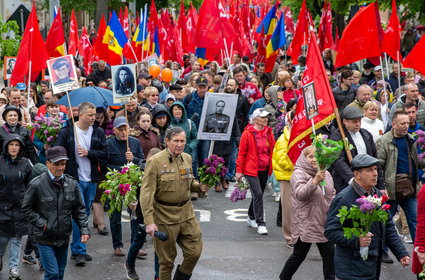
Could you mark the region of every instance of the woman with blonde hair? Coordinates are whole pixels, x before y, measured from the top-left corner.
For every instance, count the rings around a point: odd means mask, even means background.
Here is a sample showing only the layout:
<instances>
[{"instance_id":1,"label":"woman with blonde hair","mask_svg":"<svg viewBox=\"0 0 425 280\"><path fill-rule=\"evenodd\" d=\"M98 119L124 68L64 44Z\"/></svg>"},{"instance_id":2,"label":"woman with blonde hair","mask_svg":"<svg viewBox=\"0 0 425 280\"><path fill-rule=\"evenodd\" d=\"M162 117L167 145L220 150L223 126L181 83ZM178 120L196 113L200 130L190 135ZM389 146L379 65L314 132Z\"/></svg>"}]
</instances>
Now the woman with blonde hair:
<instances>
[{"instance_id":1,"label":"woman with blonde hair","mask_svg":"<svg viewBox=\"0 0 425 280\"><path fill-rule=\"evenodd\" d=\"M374 142L375 142L385 133L384 122L378 119L379 113L379 104L375 101L367 101L363 107L364 116L361 121L361 128L363 128L370 132L372 134Z\"/></svg>"}]
</instances>

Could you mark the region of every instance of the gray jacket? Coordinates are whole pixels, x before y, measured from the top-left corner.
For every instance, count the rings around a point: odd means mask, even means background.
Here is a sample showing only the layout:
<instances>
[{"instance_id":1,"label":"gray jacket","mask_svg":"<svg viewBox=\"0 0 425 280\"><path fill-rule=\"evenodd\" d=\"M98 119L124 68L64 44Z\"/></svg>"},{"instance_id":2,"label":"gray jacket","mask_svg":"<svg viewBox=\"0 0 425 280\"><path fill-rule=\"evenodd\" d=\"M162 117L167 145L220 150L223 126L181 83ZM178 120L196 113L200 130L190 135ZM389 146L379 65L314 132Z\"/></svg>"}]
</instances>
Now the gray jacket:
<instances>
[{"instance_id":1,"label":"gray jacket","mask_svg":"<svg viewBox=\"0 0 425 280\"><path fill-rule=\"evenodd\" d=\"M425 101L424 101L419 98L417 101L417 121L419 124L424 126L425 124ZM406 98L405 94L402 94L394 104L392 105L389 118L390 122L392 120L394 113L396 109L400 109L405 104Z\"/></svg>"}]
</instances>

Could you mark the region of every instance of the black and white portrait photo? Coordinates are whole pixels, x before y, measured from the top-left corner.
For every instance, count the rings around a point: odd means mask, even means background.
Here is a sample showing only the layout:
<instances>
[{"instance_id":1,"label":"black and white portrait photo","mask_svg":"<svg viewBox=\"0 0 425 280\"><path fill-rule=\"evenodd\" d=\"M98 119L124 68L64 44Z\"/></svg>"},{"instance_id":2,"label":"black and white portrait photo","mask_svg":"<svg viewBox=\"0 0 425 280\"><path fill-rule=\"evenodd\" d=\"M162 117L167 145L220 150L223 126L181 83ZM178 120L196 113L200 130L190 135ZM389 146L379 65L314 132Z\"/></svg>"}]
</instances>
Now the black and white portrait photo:
<instances>
[{"instance_id":1,"label":"black and white portrait photo","mask_svg":"<svg viewBox=\"0 0 425 280\"><path fill-rule=\"evenodd\" d=\"M112 71L113 89L114 102L119 103L125 103L135 94L136 90L135 68L136 64L128 64L126 65L122 65L112 66L111 69Z\"/></svg>"},{"instance_id":2,"label":"black and white portrait photo","mask_svg":"<svg viewBox=\"0 0 425 280\"><path fill-rule=\"evenodd\" d=\"M200 121L200 128L198 131L198 139L209 140L229 140L231 133L236 111L237 101L237 95L221 93L208 93L206 95Z\"/></svg>"},{"instance_id":3,"label":"black and white portrait photo","mask_svg":"<svg viewBox=\"0 0 425 280\"><path fill-rule=\"evenodd\" d=\"M10 79L14 68L16 63L16 57L6 57L8 56L4 57L4 80L8 80Z\"/></svg>"},{"instance_id":4,"label":"black and white portrait photo","mask_svg":"<svg viewBox=\"0 0 425 280\"><path fill-rule=\"evenodd\" d=\"M308 84L304 86L303 85L302 91L304 102L306 114L307 119L311 120L314 116L318 115L318 108L317 103L315 90L314 86L314 82L312 82Z\"/></svg>"},{"instance_id":5,"label":"black and white portrait photo","mask_svg":"<svg viewBox=\"0 0 425 280\"><path fill-rule=\"evenodd\" d=\"M79 85L76 73L73 57L72 55L68 55L56 58L47 61L48 68L50 75L52 83L52 88L55 95L62 92L68 91L79 88Z\"/></svg>"}]
</instances>

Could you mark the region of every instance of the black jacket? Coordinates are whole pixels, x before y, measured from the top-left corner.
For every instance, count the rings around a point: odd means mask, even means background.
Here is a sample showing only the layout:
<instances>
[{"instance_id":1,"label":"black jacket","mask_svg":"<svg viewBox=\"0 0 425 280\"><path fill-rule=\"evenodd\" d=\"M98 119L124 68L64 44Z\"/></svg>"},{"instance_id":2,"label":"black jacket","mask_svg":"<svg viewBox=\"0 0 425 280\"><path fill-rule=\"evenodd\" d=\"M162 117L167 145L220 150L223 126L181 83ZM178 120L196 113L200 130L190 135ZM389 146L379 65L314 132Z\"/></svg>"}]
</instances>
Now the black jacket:
<instances>
[{"instance_id":1,"label":"black jacket","mask_svg":"<svg viewBox=\"0 0 425 280\"><path fill-rule=\"evenodd\" d=\"M34 145L31 139L31 132L26 128L18 124L13 133L11 129L6 122L4 125L0 127L0 147L3 147L3 144L6 137L11 134L16 134L22 137L22 140L25 147L23 156L29 159L30 159L33 164L39 163L39 159L37 155L35 150ZM1 150L0 155L2 152Z\"/></svg>"},{"instance_id":2,"label":"black jacket","mask_svg":"<svg viewBox=\"0 0 425 280\"><path fill-rule=\"evenodd\" d=\"M152 126L158 129L160 134L160 141L163 148L165 148L165 133L171 122L171 116L166 106L162 104L157 104L153 109L151 113L152 113ZM157 125L155 120L159 115L165 113L167 118L166 125L163 127L159 127L161 126Z\"/></svg>"},{"instance_id":3,"label":"black jacket","mask_svg":"<svg viewBox=\"0 0 425 280\"><path fill-rule=\"evenodd\" d=\"M99 127L93 125L93 133L91 139L91 144L90 149L87 156L90 161L91 165L91 182L97 182L99 178L99 166L100 162L108 160L109 156L108 147L105 134L103 130ZM75 152L75 146L74 129L72 123L67 123L70 124L62 128L59 134L58 138L56 142L56 146L62 146L66 149L69 160L66 166L65 173L73 177L77 180L79 180L78 175L78 165L76 161Z\"/></svg>"},{"instance_id":4,"label":"black jacket","mask_svg":"<svg viewBox=\"0 0 425 280\"><path fill-rule=\"evenodd\" d=\"M345 150L340 154L338 159L332 164L331 168L331 172L334 182L334 187L337 193L347 186L350 179L354 177L352 170L351 170ZM375 144L373 140L373 136L365 129L361 128L360 131L366 146L367 154L375 158L378 158ZM382 168L380 164L378 164L378 177L377 188L381 190L385 189L383 173ZM353 158L358 154L355 144L351 136L348 131L344 127L344 131L349 143L353 145L353 149L350 151ZM342 139L339 129L332 130L330 139L333 140L338 141Z\"/></svg>"},{"instance_id":5,"label":"black jacket","mask_svg":"<svg viewBox=\"0 0 425 280\"><path fill-rule=\"evenodd\" d=\"M31 175L32 167L30 161L20 153L17 158L13 160L4 152L0 157L0 236L14 237L21 236L28 234L30 228L29 224L22 215L21 210L22 203L26 189ZM24 146L22 141L19 136L12 134L7 136L4 143L4 147L13 140L18 140L21 144L21 148Z\"/></svg>"},{"instance_id":6,"label":"black jacket","mask_svg":"<svg viewBox=\"0 0 425 280\"><path fill-rule=\"evenodd\" d=\"M237 89L238 99L236 113L240 133L241 135L245 128L248 123L248 114L250 107L250 105L246 96L242 94L241 90L239 88Z\"/></svg>"},{"instance_id":7,"label":"black jacket","mask_svg":"<svg viewBox=\"0 0 425 280\"><path fill-rule=\"evenodd\" d=\"M123 165L128 164L126 159L125 154L127 150L127 146L126 141L119 141L115 136L108 139L107 142L108 143L109 159L107 162L107 167L120 171ZM139 140L133 137L129 136L128 139L128 143L130 150L133 154L133 163L140 166L144 170L145 161L145 157L142 150Z\"/></svg>"},{"instance_id":8,"label":"black jacket","mask_svg":"<svg viewBox=\"0 0 425 280\"><path fill-rule=\"evenodd\" d=\"M69 237L72 232L72 219L76 222L80 230L81 235L86 234L90 234L86 212L77 183L72 177L65 175L61 184L52 182L47 171L31 181L25 195L22 207L22 212L24 216L33 226L34 234L36 243L50 245L60 246L69 242Z\"/></svg>"},{"instance_id":9,"label":"black jacket","mask_svg":"<svg viewBox=\"0 0 425 280\"><path fill-rule=\"evenodd\" d=\"M356 91L351 87L346 91L345 91L339 86L332 90L335 100L337 106L339 110L340 111L341 111L349 104L355 100L356 95Z\"/></svg>"},{"instance_id":10,"label":"black jacket","mask_svg":"<svg viewBox=\"0 0 425 280\"><path fill-rule=\"evenodd\" d=\"M337 215L341 206L346 206L349 208L353 205L357 205L356 201L360 196L352 186L347 186L335 197L331 203L326 222L324 234L328 240L336 244L335 253L335 271L338 278L346 280L372 280L379 279L382 254L384 245L388 246L398 260L409 255L396 232L392 218L385 223L381 222L373 222L371 229L373 235L371 244L369 247L369 254L368 259L364 261L360 255L359 238L354 236L350 239L345 238L342 227L352 227L352 220L347 220L341 226L340 219ZM383 195L376 188L375 190L379 197Z\"/></svg>"}]
</instances>

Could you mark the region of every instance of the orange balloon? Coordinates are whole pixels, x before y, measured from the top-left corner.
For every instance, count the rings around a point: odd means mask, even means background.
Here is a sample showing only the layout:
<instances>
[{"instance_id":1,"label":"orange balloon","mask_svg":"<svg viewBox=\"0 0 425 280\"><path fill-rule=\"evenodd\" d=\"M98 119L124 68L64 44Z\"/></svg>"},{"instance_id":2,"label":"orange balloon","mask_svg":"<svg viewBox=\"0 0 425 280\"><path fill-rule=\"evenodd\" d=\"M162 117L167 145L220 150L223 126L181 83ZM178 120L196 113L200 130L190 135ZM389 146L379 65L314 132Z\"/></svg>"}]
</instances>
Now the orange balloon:
<instances>
[{"instance_id":1,"label":"orange balloon","mask_svg":"<svg viewBox=\"0 0 425 280\"><path fill-rule=\"evenodd\" d=\"M168 83L171 82L171 81L173 77L172 70L168 68L165 68L162 72L162 80Z\"/></svg>"},{"instance_id":2,"label":"orange balloon","mask_svg":"<svg viewBox=\"0 0 425 280\"><path fill-rule=\"evenodd\" d=\"M149 74L153 76L153 78L157 78L161 71L160 66L156 64L153 64L149 69Z\"/></svg>"}]
</instances>

